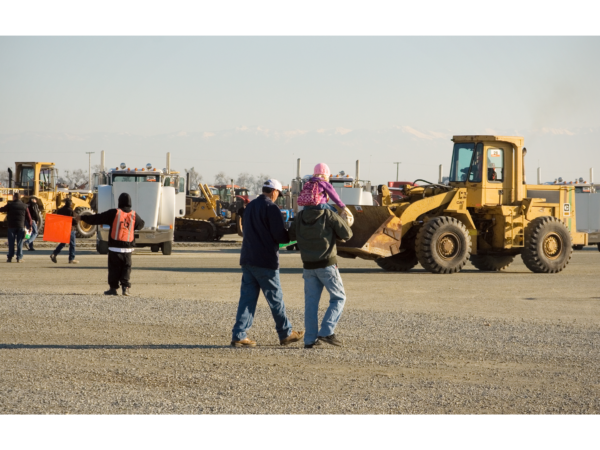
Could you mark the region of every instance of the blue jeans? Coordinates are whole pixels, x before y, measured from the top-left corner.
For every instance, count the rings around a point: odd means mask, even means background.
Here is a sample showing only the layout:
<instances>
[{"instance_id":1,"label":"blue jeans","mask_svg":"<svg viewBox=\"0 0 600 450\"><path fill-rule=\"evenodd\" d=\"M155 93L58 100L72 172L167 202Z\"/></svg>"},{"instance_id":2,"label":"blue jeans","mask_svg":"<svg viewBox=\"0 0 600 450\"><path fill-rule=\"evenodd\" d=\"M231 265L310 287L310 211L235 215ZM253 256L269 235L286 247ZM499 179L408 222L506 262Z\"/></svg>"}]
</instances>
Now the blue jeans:
<instances>
[{"instance_id":1,"label":"blue jeans","mask_svg":"<svg viewBox=\"0 0 600 450\"><path fill-rule=\"evenodd\" d=\"M271 310L276 326L276 330L280 340L284 339L290 335L293 327L287 318L279 276L279 270L275 270L249 265L243 265L242 270L243 274L242 279L240 297L235 324L232 331L232 341L244 340L247 336L246 332L252 325L258 299L261 289Z\"/></svg>"},{"instance_id":2,"label":"blue jeans","mask_svg":"<svg viewBox=\"0 0 600 450\"><path fill-rule=\"evenodd\" d=\"M36 238L38 235L38 227L36 222L34 221L32 221L32 232L30 238L23 242L33 247L33 243Z\"/></svg>"},{"instance_id":3,"label":"blue jeans","mask_svg":"<svg viewBox=\"0 0 600 450\"><path fill-rule=\"evenodd\" d=\"M8 228L8 239L9 247L8 252L7 259L11 259L15 256L14 245L16 240L17 248L17 254L16 252L17 262L23 258L23 242L25 234L25 228Z\"/></svg>"},{"instance_id":4,"label":"blue jeans","mask_svg":"<svg viewBox=\"0 0 600 450\"><path fill-rule=\"evenodd\" d=\"M318 336L324 337L329 336L334 333L335 328L340 318L345 303L346 297L340 274L336 265L332 265L327 267L318 269L304 269L303 276L305 282L304 286L305 294L305 334L304 341L307 345L312 344L316 341ZM330 296L329 306L323 318L320 331L318 328L318 309L323 287L329 292Z\"/></svg>"},{"instance_id":5,"label":"blue jeans","mask_svg":"<svg viewBox=\"0 0 600 450\"><path fill-rule=\"evenodd\" d=\"M76 236L76 232L74 229L71 233L69 247L69 261L71 261L75 259ZM53 253L56 257L58 255L65 246L67 244L61 243L56 247L56 248Z\"/></svg>"}]
</instances>

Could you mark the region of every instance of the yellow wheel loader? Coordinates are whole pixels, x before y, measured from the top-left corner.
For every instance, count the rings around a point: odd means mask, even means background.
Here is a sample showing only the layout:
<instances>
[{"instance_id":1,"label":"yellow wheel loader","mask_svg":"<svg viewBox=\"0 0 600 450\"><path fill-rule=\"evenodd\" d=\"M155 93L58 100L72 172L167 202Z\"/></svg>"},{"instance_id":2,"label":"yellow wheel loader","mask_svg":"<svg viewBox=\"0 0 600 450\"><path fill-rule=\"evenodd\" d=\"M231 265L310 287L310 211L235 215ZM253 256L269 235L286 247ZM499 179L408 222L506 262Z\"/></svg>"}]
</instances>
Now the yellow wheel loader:
<instances>
[{"instance_id":1,"label":"yellow wheel loader","mask_svg":"<svg viewBox=\"0 0 600 450\"><path fill-rule=\"evenodd\" d=\"M5 205L7 201L12 201L12 193L19 193L23 202L27 203L31 197L36 197L40 214L38 232L41 237L43 233L46 214L53 213L62 206L66 198L71 198L75 211L81 215L93 214L92 202L94 197L92 193L73 192L66 190L58 190L57 185L57 170L54 163L42 162L16 162L15 180L12 179L12 173L9 169L9 188L0 188L0 207ZM94 226L86 224L82 221L77 224L77 237L86 238L93 237L96 231ZM6 218L4 213L0 213L0 224L5 222Z\"/></svg>"},{"instance_id":2,"label":"yellow wheel loader","mask_svg":"<svg viewBox=\"0 0 600 450\"><path fill-rule=\"evenodd\" d=\"M572 185L526 185L525 180L523 137L479 135L453 136L454 145L448 185L431 183L424 180L416 180L420 185L403 187L404 200L393 202L386 186L379 186L383 206L349 206L354 216L353 237L345 243L338 243L338 254L343 257L371 259L386 271L408 271L419 263L428 271L434 273L457 273L470 261L478 269L484 271L500 271L508 267L519 253L528 269L537 273L557 273L565 268L571 257L573 245L587 245L588 235L577 231L575 216L575 191Z\"/></svg>"}]
</instances>

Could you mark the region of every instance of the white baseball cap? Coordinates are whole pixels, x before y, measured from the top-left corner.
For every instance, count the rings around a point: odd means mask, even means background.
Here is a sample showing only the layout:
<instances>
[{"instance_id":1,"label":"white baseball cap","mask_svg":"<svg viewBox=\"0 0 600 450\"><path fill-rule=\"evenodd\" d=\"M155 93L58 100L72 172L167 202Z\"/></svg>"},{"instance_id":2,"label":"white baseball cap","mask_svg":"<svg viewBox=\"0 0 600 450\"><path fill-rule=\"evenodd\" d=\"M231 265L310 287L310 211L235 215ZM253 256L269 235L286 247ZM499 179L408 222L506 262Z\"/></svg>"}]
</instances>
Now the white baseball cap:
<instances>
[{"instance_id":1,"label":"white baseball cap","mask_svg":"<svg viewBox=\"0 0 600 450\"><path fill-rule=\"evenodd\" d=\"M263 187L272 188L270 189L278 190L281 194L282 192L282 185L278 180L272 179L268 179L263 185Z\"/></svg>"}]
</instances>

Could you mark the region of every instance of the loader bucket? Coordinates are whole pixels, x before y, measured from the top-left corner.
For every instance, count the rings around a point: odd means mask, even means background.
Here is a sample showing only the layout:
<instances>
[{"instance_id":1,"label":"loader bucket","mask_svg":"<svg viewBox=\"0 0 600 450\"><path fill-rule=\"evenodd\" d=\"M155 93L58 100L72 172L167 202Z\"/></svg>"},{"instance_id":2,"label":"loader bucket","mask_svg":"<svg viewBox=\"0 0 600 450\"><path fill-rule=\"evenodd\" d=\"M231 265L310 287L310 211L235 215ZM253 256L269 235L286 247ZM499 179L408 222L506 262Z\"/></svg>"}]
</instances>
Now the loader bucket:
<instances>
[{"instance_id":1,"label":"loader bucket","mask_svg":"<svg viewBox=\"0 0 600 450\"><path fill-rule=\"evenodd\" d=\"M339 256L352 258L359 257L365 259L374 259L392 256L400 252L400 248L402 228L401 220L392 213L387 206L348 206L354 217L354 222L352 228L353 235L351 239L344 243L337 242L337 247Z\"/></svg>"}]
</instances>

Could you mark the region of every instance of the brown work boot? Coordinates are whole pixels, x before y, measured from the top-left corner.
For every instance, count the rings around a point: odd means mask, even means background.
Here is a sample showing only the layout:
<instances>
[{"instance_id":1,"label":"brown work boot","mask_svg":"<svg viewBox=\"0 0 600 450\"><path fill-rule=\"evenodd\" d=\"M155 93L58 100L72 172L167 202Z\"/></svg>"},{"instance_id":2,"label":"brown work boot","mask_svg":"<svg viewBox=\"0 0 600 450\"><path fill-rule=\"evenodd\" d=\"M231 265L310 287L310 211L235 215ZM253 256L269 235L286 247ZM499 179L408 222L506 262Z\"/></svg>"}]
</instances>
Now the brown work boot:
<instances>
[{"instance_id":1,"label":"brown work boot","mask_svg":"<svg viewBox=\"0 0 600 450\"><path fill-rule=\"evenodd\" d=\"M237 341L233 341L231 342L231 346L236 347L254 347L256 346L256 342L251 340L247 337L242 340Z\"/></svg>"},{"instance_id":2,"label":"brown work boot","mask_svg":"<svg viewBox=\"0 0 600 450\"><path fill-rule=\"evenodd\" d=\"M295 342L300 341L303 337L305 333L304 331L292 331L290 335L284 339L280 340L280 345L288 345Z\"/></svg>"},{"instance_id":3,"label":"brown work boot","mask_svg":"<svg viewBox=\"0 0 600 450\"><path fill-rule=\"evenodd\" d=\"M131 294L129 288L129 287L122 286L122 295L125 296L131 296Z\"/></svg>"}]
</instances>

